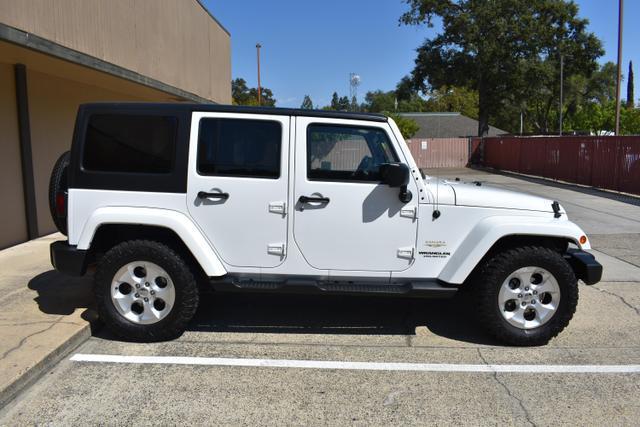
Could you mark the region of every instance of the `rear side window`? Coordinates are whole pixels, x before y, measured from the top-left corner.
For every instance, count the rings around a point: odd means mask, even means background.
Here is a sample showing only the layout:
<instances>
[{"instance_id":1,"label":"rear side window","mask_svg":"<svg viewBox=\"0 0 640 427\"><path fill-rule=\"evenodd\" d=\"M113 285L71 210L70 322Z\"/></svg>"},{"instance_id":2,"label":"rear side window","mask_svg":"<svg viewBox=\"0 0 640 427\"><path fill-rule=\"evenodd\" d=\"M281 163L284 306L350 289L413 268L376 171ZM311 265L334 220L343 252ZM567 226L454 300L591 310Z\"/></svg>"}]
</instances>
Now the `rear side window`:
<instances>
[{"instance_id":1,"label":"rear side window","mask_svg":"<svg viewBox=\"0 0 640 427\"><path fill-rule=\"evenodd\" d=\"M198 174L206 175L248 177L278 179L280 175L282 128L280 122L261 120L211 118L201 120L200 125L198 147Z\"/></svg>"},{"instance_id":2,"label":"rear side window","mask_svg":"<svg viewBox=\"0 0 640 427\"><path fill-rule=\"evenodd\" d=\"M83 166L85 170L105 172L136 173L154 173L159 174L170 173L173 168L176 145L176 137L177 121L176 117L123 114L97 114L90 117L86 133L83 156Z\"/></svg>"}]
</instances>

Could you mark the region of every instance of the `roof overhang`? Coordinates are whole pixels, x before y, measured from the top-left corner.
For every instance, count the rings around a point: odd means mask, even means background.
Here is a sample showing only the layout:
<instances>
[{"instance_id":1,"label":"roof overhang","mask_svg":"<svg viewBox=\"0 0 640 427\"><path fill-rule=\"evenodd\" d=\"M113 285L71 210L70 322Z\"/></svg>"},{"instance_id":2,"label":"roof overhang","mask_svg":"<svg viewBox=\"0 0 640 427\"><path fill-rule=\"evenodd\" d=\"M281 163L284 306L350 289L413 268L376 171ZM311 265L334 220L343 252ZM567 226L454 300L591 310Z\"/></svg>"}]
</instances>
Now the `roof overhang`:
<instances>
[{"instance_id":1,"label":"roof overhang","mask_svg":"<svg viewBox=\"0 0 640 427\"><path fill-rule=\"evenodd\" d=\"M200 103L212 103L212 101L149 77L114 64L69 48L31 33L20 30L2 23L0 23L0 40L4 41L60 59L89 68L142 85L158 90L179 98L190 101Z\"/></svg>"}]
</instances>

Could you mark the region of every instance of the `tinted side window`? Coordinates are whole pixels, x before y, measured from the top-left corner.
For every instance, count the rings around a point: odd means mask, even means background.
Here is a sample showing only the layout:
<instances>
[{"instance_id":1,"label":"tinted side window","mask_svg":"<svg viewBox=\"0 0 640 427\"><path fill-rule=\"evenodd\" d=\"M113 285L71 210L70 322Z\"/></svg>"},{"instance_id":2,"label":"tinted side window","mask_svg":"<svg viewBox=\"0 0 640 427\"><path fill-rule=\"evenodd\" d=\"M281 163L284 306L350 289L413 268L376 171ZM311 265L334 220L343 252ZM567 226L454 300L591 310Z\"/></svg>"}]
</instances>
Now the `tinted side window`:
<instances>
[{"instance_id":1,"label":"tinted side window","mask_svg":"<svg viewBox=\"0 0 640 427\"><path fill-rule=\"evenodd\" d=\"M90 171L132 173L170 173L173 168L175 154L177 119L173 117L124 114L97 114L91 116L88 122L85 138L83 161L83 168Z\"/></svg>"},{"instance_id":2,"label":"tinted side window","mask_svg":"<svg viewBox=\"0 0 640 427\"><path fill-rule=\"evenodd\" d=\"M308 166L307 175L310 180L363 181L380 181L379 165L397 161L397 157L392 149L391 144L385 131L377 128L325 125L308 125L307 132L307 160Z\"/></svg>"},{"instance_id":3,"label":"tinted side window","mask_svg":"<svg viewBox=\"0 0 640 427\"><path fill-rule=\"evenodd\" d=\"M219 119L202 119L200 125L198 147L198 172L202 175L232 176L266 178L277 179L280 175L281 146L282 132L281 123L272 121L240 119Z\"/></svg>"}]
</instances>

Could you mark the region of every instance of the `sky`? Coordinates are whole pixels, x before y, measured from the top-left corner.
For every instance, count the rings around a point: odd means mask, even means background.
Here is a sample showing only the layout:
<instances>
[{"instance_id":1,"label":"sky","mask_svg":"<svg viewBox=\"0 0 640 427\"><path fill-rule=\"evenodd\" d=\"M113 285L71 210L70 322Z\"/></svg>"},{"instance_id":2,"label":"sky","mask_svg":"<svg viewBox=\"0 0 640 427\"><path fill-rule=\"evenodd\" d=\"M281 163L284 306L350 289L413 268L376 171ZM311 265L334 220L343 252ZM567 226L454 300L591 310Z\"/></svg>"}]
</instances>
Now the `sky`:
<instances>
[{"instance_id":1,"label":"sky","mask_svg":"<svg viewBox=\"0 0 640 427\"><path fill-rule=\"evenodd\" d=\"M251 87L257 86L256 43L261 43L261 81L263 86L271 89L279 107L299 107L305 94L310 95L314 105L323 106L328 104L334 91L341 95L349 95L349 74L353 72L362 76L357 98L361 102L366 92L372 90L392 90L400 79L413 69L416 48L427 38L437 33L437 28L398 26L398 18L408 7L400 0L324 0L320 1L300 0L204 0L205 6L231 34L232 78L243 77ZM599 62L616 61L618 6L618 0L578 0L580 16L590 21L589 30L599 37L606 52ZM627 0L624 5L623 48L623 74L627 74L629 60L634 61L636 96L640 91L640 28L637 23L640 16L640 0ZM622 86L622 99L626 99L626 79Z\"/></svg>"}]
</instances>

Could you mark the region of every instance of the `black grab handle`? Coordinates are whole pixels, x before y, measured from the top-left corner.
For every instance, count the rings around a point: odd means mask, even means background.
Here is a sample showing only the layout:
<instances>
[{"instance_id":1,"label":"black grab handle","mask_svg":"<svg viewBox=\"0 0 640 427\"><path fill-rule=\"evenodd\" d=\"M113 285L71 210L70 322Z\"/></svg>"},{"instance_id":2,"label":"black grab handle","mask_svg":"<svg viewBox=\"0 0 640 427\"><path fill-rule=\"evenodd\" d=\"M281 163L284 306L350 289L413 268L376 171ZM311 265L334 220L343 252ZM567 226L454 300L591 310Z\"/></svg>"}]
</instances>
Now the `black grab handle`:
<instances>
[{"instance_id":1,"label":"black grab handle","mask_svg":"<svg viewBox=\"0 0 640 427\"><path fill-rule=\"evenodd\" d=\"M303 204L317 202L317 203L321 203L328 204L331 200L327 197L318 197L300 196L298 201Z\"/></svg>"},{"instance_id":2,"label":"black grab handle","mask_svg":"<svg viewBox=\"0 0 640 427\"><path fill-rule=\"evenodd\" d=\"M198 192L197 197L201 199L214 198L226 200L229 198L229 194L225 192L218 192L214 193L210 192L209 192L202 191Z\"/></svg>"}]
</instances>

